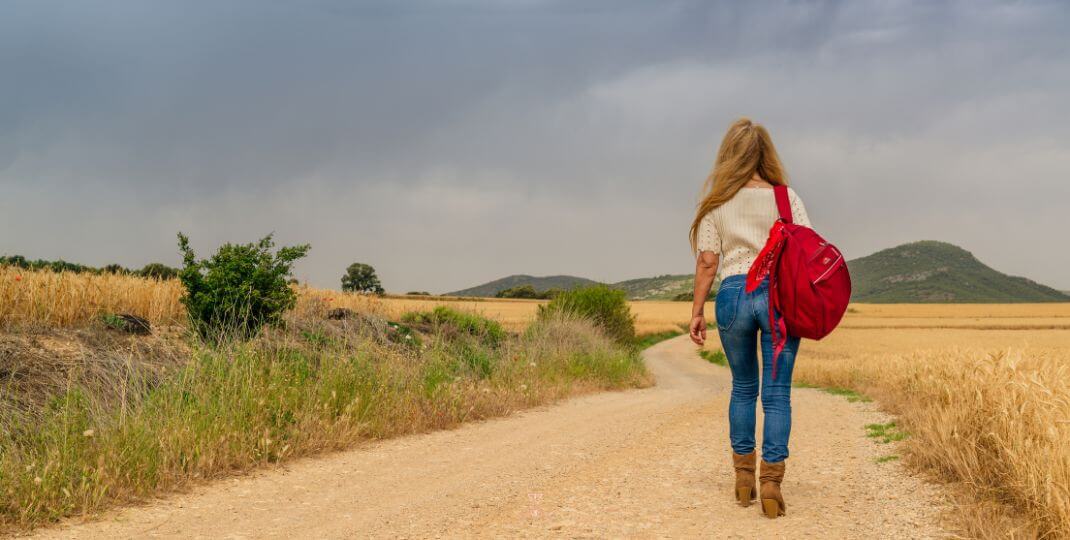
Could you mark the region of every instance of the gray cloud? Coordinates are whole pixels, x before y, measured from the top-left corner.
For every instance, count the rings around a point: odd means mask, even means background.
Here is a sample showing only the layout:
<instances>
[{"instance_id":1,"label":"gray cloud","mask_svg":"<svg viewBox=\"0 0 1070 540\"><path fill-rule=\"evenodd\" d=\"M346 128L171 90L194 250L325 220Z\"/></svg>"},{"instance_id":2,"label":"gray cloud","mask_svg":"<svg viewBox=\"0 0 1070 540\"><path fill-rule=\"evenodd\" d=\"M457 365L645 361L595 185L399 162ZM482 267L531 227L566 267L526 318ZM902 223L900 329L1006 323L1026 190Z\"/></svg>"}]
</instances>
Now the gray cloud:
<instances>
[{"instance_id":1,"label":"gray cloud","mask_svg":"<svg viewBox=\"0 0 1070 540\"><path fill-rule=\"evenodd\" d=\"M964 246L998 269L1070 289L1070 255L1052 250L1067 204L1070 75L1070 9L1057 2L492 2L470 1L273 3L248 1L154 4L118 1L60 7L31 1L8 5L0 29L0 252L135 266L155 259L175 264L174 231L185 230L202 251L276 230L279 242L314 245L297 272L317 285L335 286L345 264L357 260L375 264L389 290L449 290L510 273L572 273L609 280L690 269L686 232L695 200L725 125L744 114L767 123L816 224L854 257L916 238L944 239Z\"/></svg>"}]
</instances>

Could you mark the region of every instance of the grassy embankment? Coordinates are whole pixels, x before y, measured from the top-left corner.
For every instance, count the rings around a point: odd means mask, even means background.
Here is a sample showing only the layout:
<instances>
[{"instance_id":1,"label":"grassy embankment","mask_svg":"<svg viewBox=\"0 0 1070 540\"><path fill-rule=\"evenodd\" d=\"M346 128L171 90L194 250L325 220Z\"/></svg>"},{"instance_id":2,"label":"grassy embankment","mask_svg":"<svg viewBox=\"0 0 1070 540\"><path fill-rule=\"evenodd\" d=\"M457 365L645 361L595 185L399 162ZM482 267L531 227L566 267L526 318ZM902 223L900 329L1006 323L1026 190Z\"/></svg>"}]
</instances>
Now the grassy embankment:
<instances>
[{"instance_id":1,"label":"grassy embankment","mask_svg":"<svg viewBox=\"0 0 1070 540\"><path fill-rule=\"evenodd\" d=\"M356 319L328 321L324 314L335 302L302 300L300 308L287 315L285 327L269 329L251 341L206 345L178 327L158 330L158 336L111 336L99 321L99 313L119 310L146 313L158 324L179 324L181 319L167 309L179 295L174 283L110 276L17 275L0 270L0 297L15 302L1 303L0 324L9 338L0 344L18 348L0 367L0 529L16 530L99 509L294 457L350 446L363 441L453 426L468 420L492 417L584 392L648 385L650 381L634 346L614 344L588 321L561 316L534 322L515 335L477 315L449 310L408 316L399 329L368 308ZM64 379L44 378L39 386L23 375L32 371L33 357L21 354L23 344L39 344L46 350L62 340L58 349L89 351L63 357ZM142 367L141 361L161 352L176 360L172 365ZM23 292L11 288L29 285Z\"/></svg>"}]
</instances>

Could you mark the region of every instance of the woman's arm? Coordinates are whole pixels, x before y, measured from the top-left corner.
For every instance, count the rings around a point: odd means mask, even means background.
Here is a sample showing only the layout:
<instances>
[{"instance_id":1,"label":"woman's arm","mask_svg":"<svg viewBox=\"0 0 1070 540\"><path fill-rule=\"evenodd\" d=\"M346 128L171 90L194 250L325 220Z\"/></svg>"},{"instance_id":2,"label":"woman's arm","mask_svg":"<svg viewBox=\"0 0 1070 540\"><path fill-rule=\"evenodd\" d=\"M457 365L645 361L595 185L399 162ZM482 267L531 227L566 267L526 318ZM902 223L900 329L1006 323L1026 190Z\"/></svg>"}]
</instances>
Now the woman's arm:
<instances>
[{"instance_id":1,"label":"woman's arm","mask_svg":"<svg viewBox=\"0 0 1070 540\"><path fill-rule=\"evenodd\" d=\"M701 251L697 258L694 285L694 293L692 313L692 318L689 326L691 340L699 345L703 345L706 338L706 323L704 313L704 307L716 276L719 263L719 255L710 251Z\"/></svg>"}]
</instances>

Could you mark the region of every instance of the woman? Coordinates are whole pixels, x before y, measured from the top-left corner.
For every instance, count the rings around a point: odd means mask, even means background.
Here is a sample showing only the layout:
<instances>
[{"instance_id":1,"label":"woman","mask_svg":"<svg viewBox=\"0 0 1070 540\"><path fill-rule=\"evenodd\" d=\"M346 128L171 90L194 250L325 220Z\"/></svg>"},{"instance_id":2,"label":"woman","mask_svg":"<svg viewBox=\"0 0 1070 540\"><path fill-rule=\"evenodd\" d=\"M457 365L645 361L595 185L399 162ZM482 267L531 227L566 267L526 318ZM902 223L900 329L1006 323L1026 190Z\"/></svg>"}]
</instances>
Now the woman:
<instances>
[{"instance_id":1,"label":"woman","mask_svg":"<svg viewBox=\"0 0 1070 540\"><path fill-rule=\"evenodd\" d=\"M755 409L760 387L764 416L760 496L764 513L771 519L784 514L786 508L779 488L784 475L791 421L790 394L792 370L800 339L790 336L779 357L776 378L772 378L773 350L768 315L768 282L763 282L752 294L745 291L746 274L767 239L769 229L779 216L773 190L773 185L787 185L787 178L769 135L763 126L744 118L733 123L724 137L690 231L691 247L698 253L690 336L696 344L703 345L706 338L705 302L717 275L722 277L715 301L715 314L721 343L732 373L732 389L729 410L730 439L736 476L736 498L741 505L748 506L755 496ZM789 197L794 223L810 226L803 204L789 187ZM761 346L761 365L757 357L759 341Z\"/></svg>"}]
</instances>

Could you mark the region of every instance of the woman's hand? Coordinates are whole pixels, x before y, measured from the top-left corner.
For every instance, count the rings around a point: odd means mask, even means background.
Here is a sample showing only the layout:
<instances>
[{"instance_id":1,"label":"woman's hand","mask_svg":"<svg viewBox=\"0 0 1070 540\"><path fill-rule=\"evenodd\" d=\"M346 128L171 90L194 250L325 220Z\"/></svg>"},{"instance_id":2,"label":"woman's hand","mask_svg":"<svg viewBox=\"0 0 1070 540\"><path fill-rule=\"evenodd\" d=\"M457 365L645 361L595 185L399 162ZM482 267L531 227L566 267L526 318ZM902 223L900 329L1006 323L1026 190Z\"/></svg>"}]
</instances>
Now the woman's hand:
<instances>
[{"instance_id":1,"label":"woman's hand","mask_svg":"<svg viewBox=\"0 0 1070 540\"><path fill-rule=\"evenodd\" d=\"M706 337L706 322L703 315L698 315L693 317L689 325L690 331L690 337L693 342L700 346L704 344Z\"/></svg>"}]
</instances>

